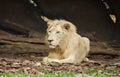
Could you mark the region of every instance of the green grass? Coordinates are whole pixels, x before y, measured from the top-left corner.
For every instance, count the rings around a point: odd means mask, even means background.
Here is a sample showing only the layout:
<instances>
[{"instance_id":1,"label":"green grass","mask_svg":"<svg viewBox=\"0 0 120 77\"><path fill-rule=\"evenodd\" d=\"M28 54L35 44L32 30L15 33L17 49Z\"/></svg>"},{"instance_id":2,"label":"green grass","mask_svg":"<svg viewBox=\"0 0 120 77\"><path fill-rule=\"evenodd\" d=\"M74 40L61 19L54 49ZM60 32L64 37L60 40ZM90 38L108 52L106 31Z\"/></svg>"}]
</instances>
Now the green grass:
<instances>
[{"instance_id":1,"label":"green grass","mask_svg":"<svg viewBox=\"0 0 120 77\"><path fill-rule=\"evenodd\" d=\"M45 74L41 76L35 75L31 74L33 75L24 74L12 73L0 73L0 77L74 77L76 75L74 73L70 72L54 72L48 73L50 72L45 72Z\"/></svg>"},{"instance_id":2,"label":"green grass","mask_svg":"<svg viewBox=\"0 0 120 77\"><path fill-rule=\"evenodd\" d=\"M18 73L20 74L16 73L0 73L0 77L76 77L74 76L78 73L72 72L59 72L61 71L57 72L50 72L43 70L40 71L45 74L41 76L30 74L32 75L29 74L20 73L22 74ZM92 70L86 70L82 71L82 73L83 77L120 77L120 76L116 76L117 73L119 73L118 69L114 68L110 67L112 68L101 68L103 69L99 68L96 68Z\"/></svg>"},{"instance_id":3,"label":"green grass","mask_svg":"<svg viewBox=\"0 0 120 77\"><path fill-rule=\"evenodd\" d=\"M36 75L30 75L24 74L12 73L2 73L1 72L0 77L39 77Z\"/></svg>"},{"instance_id":4,"label":"green grass","mask_svg":"<svg viewBox=\"0 0 120 77\"><path fill-rule=\"evenodd\" d=\"M52 72L48 73L50 72L43 70L40 71L44 73L44 76L40 76L43 77L74 77L75 73L73 72L62 72L60 71L56 72Z\"/></svg>"},{"instance_id":5,"label":"green grass","mask_svg":"<svg viewBox=\"0 0 120 77\"><path fill-rule=\"evenodd\" d=\"M90 77L120 77L120 76L117 76L118 73L120 72L118 70L117 68L114 68L114 67L109 67L109 68L95 68L94 70L84 70L82 73L83 74L83 77L91 76ZM87 75L87 76L86 75Z\"/></svg>"}]
</instances>

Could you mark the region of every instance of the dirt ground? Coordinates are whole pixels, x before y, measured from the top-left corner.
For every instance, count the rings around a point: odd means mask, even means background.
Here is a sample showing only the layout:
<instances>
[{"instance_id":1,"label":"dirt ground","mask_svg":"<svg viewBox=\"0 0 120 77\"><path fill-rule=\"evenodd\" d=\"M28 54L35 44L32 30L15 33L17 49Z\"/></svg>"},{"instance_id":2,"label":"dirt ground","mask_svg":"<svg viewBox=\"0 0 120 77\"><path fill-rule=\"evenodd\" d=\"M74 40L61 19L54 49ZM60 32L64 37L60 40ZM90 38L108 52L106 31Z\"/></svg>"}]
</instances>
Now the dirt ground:
<instances>
[{"instance_id":1,"label":"dirt ground","mask_svg":"<svg viewBox=\"0 0 120 77\"><path fill-rule=\"evenodd\" d=\"M92 60L95 62L83 62L80 64L69 64L71 63L65 64L61 64L55 63L45 64L42 62L42 58L43 58L42 54L34 53L28 53L30 54L26 53L28 54L0 54L0 72L23 72L27 74L40 74L38 75L43 74L38 70L46 70L50 72L53 71L63 71L76 72L81 73L83 69L84 70L88 69L91 70L92 70L97 67L100 68L109 68L114 67L118 69L118 75L120 71L120 56L103 55L90 55L88 56L90 60Z\"/></svg>"}]
</instances>

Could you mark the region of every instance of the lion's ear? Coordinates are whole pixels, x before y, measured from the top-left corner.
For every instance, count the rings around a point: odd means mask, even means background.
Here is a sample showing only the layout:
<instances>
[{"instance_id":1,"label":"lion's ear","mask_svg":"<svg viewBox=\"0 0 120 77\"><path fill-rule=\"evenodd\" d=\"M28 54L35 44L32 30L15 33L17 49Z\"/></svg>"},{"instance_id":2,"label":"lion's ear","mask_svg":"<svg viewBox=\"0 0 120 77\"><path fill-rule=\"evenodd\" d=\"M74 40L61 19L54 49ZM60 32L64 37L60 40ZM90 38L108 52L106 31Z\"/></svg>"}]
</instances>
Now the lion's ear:
<instances>
[{"instance_id":1,"label":"lion's ear","mask_svg":"<svg viewBox=\"0 0 120 77\"><path fill-rule=\"evenodd\" d=\"M52 21L53 20L46 18L48 17L42 16L40 17L46 22Z\"/></svg>"},{"instance_id":2,"label":"lion's ear","mask_svg":"<svg viewBox=\"0 0 120 77\"><path fill-rule=\"evenodd\" d=\"M62 26L67 30L71 29L70 28L70 24L66 23Z\"/></svg>"}]
</instances>

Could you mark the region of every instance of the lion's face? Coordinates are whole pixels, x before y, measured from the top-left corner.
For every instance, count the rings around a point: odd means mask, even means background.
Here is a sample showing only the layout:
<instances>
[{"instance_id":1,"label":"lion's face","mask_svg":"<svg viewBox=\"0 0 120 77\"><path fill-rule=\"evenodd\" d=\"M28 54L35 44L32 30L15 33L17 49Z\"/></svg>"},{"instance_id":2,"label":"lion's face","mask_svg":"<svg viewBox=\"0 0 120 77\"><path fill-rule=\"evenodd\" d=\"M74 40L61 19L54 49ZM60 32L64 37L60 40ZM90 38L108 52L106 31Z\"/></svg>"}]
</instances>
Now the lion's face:
<instances>
[{"instance_id":1,"label":"lion's face","mask_svg":"<svg viewBox=\"0 0 120 77\"><path fill-rule=\"evenodd\" d=\"M48 33L47 41L50 48L55 48L60 45L61 41L65 38L66 34L66 32L62 26L64 25L62 24L59 23L59 24L54 21L55 22L48 23L47 35Z\"/></svg>"},{"instance_id":2,"label":"lion's face","mask_svg":"<svg viewBox=\"0 0 120 77\"><path fill-rule=\"evenodd\" d=\"M46 22L47 22L48 27L47 30L47 36L46 40L47 38L47 43L50 48L57 48L55 47L63 45L64 41L65 38L66 40L66 37L70 34L72 33L70 32L76 33L76 28L73 24L68 21L62 20L53 20L49 19L46 17L42 16L41 18Z\"/></svg>"}]
</instances>

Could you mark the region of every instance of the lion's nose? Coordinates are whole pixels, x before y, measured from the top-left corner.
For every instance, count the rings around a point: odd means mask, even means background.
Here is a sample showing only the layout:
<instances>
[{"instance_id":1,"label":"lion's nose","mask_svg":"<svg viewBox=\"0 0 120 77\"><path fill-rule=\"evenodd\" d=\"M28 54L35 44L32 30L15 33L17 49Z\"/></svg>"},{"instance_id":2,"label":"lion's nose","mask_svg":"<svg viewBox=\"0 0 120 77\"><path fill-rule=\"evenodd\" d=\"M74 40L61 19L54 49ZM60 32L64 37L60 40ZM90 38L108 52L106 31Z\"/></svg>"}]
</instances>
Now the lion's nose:
<instances>
[{"instance_id":1,"label":"lion's nose","mask_svg":"<svg viewBox=\"0 0 120 77\"><path fill-rule=\"evenodd\" d=\"M48 40L49 44L50 43L54 40Z\"/></svg>"}]
</instances>

